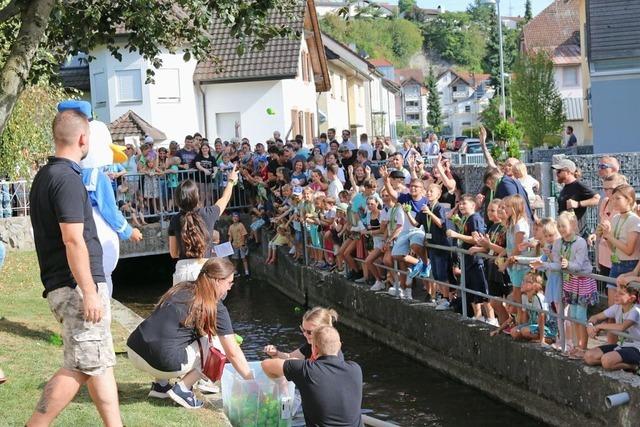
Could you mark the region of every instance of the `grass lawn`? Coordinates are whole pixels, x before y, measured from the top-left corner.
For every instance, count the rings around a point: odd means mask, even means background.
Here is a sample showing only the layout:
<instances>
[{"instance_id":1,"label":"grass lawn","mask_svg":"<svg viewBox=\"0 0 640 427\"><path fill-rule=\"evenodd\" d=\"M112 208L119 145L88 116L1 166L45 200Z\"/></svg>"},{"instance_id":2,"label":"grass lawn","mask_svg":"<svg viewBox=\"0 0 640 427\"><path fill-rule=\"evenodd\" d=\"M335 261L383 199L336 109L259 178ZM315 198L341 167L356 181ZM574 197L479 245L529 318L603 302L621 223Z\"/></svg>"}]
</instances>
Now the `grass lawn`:
<instances>
[{"instance_id":1,"label":"grass lawn","mask_svg":"<svg viewBox=\"0 0 640 427\"><path fill-rule=\"evenodd\" d=\"M9 380L0 387L0 426L15 426L24 425L35 407L45 383L62 364L62 347L52 336L60 333L61 328L49 310L47 301L41 297L43 287L39 278L39 271L35 252L12 252L7 252L7 258L0 276L0 366ZM211 426L226 425L219 409L208 409L197 411L187 411L168 401L146 399L151 377L134 369L127 359L124 349L127 333L120 325L114 322L112 328L117 356L116 379L118 384L121 412L126 426L193 426L202 425ZM101 420L84 386L76 397L57 419L54 426L101 426Z\"/></svg>"}]
</instances>

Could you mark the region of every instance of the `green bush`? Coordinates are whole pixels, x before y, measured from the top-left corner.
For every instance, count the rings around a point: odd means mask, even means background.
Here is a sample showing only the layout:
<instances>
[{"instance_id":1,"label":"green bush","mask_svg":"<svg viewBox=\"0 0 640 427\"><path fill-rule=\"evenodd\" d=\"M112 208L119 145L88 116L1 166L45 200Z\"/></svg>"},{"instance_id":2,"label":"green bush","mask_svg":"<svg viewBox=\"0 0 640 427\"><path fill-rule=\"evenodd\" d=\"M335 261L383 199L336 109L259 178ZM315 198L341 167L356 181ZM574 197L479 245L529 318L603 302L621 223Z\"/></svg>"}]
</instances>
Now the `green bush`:
<instances>
[{"instance_id":1,"label":"green bush","mask_svg":"<svg viewBox=\"0 0 640 427\"><path fill-rule=\"evenodd\" d=\"M0 138L0 175L8 175L10 179L29 178L32 172L44 164L53 151L52 122L57 112L56 108L59 101L70 97L67 91L61 87L42 84L27 87L21 94Z\"/></svg>"}]
</instances>

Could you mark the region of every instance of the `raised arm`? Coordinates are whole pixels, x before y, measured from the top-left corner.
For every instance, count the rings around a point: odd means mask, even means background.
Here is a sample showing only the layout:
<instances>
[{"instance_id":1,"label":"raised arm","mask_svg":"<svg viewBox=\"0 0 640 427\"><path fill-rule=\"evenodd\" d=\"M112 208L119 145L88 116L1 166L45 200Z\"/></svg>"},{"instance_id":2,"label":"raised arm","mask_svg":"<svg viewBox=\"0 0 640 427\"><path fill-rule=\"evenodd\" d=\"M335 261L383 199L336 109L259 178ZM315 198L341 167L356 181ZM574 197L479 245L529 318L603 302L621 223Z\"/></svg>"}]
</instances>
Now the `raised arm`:
<instances>
[{"instance_id":1,"label":"raised arm","mask_svg":"<svg viewBox=\"0 0 640 427\"><path fill-rule=\"evenodd\" d=\"M237 165L234 165L233 169L229 172L227 184L222 194L215 204L220 210L220 216L224 212L232 196L233 192L233 188L238 179L238 172Z\"/></svg>"},{"instance_id":2,"label":"raised arm","mask_svg":"<svg viewBox=\"0 0 640 427\"><path fill-rule=\"evenodd\" d=\"M481 125L479 134L480 132L479 138L482 151L488 167L494 169L499 169L493 158L486 144L487 130Z\"/></svg>"}]
</instances>

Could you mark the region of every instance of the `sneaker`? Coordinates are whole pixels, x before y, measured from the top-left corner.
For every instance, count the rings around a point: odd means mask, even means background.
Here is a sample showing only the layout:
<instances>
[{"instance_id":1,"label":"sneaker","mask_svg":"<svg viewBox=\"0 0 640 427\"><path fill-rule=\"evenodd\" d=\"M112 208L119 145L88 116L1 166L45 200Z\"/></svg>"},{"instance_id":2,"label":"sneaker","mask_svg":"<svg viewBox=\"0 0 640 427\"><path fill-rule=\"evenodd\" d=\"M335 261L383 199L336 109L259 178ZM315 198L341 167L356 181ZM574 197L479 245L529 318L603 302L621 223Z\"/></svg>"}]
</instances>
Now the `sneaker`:
<instances>
[{"instance_id":1,"label":"sneaker","mask_svg":"<svg viewBox=\"0 0 640 427\"><path fill-rule=\"evenodd\" d=\"M443 298L441 301L441 303L436 306L435 310L440 311L449 310L450 308L450 304L448 300Z\"/></svg>"},{"instance_id":2,"label":"sneaker","mask_svg":"<svg viewBox=\"0 0 640 427\"><path fill-rule=\"evenodd\" d=\"M412 279L416 277L420 274L422 270L424 265L422 260L419 260L415 265L408 269L408 276L407 274L408 279Z\"/></svg>"},{"instance_id":3,"label":"sneaker","mask_svg":"<svg viewBox=\"0 0 640 427\"><path fill-rule=\"evenodd\" d=\"M400 296L400 295L402 292L402 288L393 286L388 289L388 294L392 296Z\"/></svg>"},{"instance_id":4,"label":"sneaker","mask_svg":"<svg viewBox=\"0 0 640 427\"><path fill-rule=\"evenodd\" d=\"M197 387L201 392L206 393L211 393L211 394L220 392L220 388L214 384L214 382L208 379L200 379L196 384Z\"/></svg>"},{"instance_id":5,"label":"sneaker","mask_svg":"<svg viewBox=\"0 0 640 427\"><path fill-rule=\"evenodd\" d=\"M512 327L508 327L502 330L504 331L501 331L505 334L510 335L513 328Z\"/></svg>"},{"instance_id":6,"label":"sneaker","mask_svg":"<svg viewBox=\"0 0 640 427\"><path fill-rule=\"evenodd\" d=\"M429 261L427 264L425 264L422 270L419 275L420 278L426 279L430 277L432 269L431 264Z\"/></svg>"},{"instance_id":7,"label":"sneaker","mask_svg":"<svg viewBox=\"0 0 640 427\"><path fill-rule=\"evenodd\" d=\"M486 323L493 326L498 327L499 327L499 323L497 319L495 318L488 318L490 319L486 319Z\"/></svg>"},{"instance_id":8,"label":"sneaker","mask_svg":"<svg viewBox=\"0 0 640 427\"><path fill-rule=\"evenodd\" d=\"M382 282L378 280L377 280L370 289L372 291L381 291L385 289L385 284Z\"/></svg>"},{"instance_id":9,"label":"sneaker","mask_svg":"<svg viewBox=\"0 0 640 427\"><path fill-rule=\"evenodd\" d=\"M402 290L401 298L404 299L412 300L413 299L412 294L412 288L406 288Z\"/></svg>"},{"instance_id":10,"label":"sneaker","mask_svg":"<svg viewBox=\"0 0 640 427\"><path fill-rule=\"evenodd\" d=\"M196 397L192 391L186 391L186 392L181 389L180 385L176 383L172 388L168 390L167 394L172 400L185 408L190 409L199 409L203 407L204 403L196 398Z\"/></svg>"},{"instance_id":11,"label":"sneaker","mask_svg":"<svg viewBox=\"0 0 640 427\"><path fill-rule=\"evenodd\" d=\"M167 384L163 386L158 383L154 382L152 382L151 387L151 389L148 395L150 397L154 398L165 399L169 397L167 393L172 388L171 384L167 383Z\"/></svg>"},{"instance_id":12,"label":"sneaker","mask_svg":"<svg viewBox=\"0 0 640 427\"><path fill-rule=\"evenodd\" d=\"M365 283L367 279L365 277L361 277L357 279L353 282L361 284Z\"/></svg>"}]
</instances>

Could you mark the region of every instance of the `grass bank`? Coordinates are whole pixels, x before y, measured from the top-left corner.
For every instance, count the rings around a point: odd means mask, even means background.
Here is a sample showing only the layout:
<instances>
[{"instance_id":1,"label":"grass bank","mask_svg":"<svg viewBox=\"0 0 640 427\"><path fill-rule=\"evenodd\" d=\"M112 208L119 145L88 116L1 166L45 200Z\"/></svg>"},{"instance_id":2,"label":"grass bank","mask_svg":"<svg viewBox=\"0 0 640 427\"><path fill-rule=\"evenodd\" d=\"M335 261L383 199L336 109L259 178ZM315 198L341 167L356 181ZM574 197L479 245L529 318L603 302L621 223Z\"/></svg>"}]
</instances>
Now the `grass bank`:
<instances>
[{"instance_id":1,"label":"grass bank","mask_svg":"<svg viewBox=\"0 0 640 427\"><path fill-rule=\"evenodd\" d=\"M39 278L39 271L35 252L9 252L3 269L0 273L0 365L9 379L4 385L0 385L0 425L14 426L24 425L35 407L45 383L62 364L62 348L58 338L61 328L49 310L47 302L41 295L43 288ZM112 329L117 357L117 365L115 369L123 421L126 426L211 426L226 425L220 410L208 408L200 411L186 411L169 401L149 400L147 395L151 378L133 368L127 359L124 346L128 334L125 329L114 321ZM54 426L101 426L101 420L84 386L76 397L57 419Z\"/></svg>"}]
</instances>

